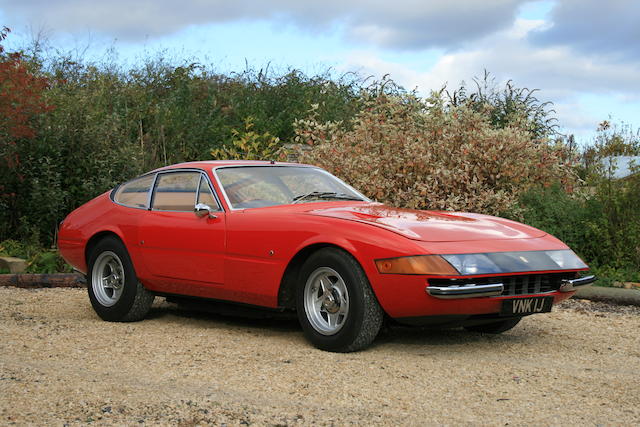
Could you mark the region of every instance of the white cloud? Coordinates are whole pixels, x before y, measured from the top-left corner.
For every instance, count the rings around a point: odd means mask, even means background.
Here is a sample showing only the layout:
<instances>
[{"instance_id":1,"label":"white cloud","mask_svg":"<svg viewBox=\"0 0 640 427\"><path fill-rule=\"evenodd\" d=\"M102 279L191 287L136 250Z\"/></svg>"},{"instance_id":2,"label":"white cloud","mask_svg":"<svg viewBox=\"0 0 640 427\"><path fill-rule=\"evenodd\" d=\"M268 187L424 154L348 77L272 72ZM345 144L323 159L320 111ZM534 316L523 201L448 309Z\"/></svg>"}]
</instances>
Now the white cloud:
<instances>
[{"instance_id":1,"label":"white cloud","mask_svg":"<svg viewBox=\"0 0 640 427\"><path fill-rule=\"evenodd\" d=\"M361 51L347 58L345 68L353 66L361 67L367 72L377 75L391 73L402 78L403 82L412 87L416 84L422 92L437 88L444 82L455 84L479 74L485 69L493 73L498 80L504 81L514 79L518 85L533 88L541 88L555 97L569 96L578 91L597 93L623 94L627 97L634 98L633 94L640 94L640 80L638 76L640 69L640 61L624 63L608 62L594 56L576 54L566 47L551 47L539 48L528 43L526 35L530 32L545 25L544 21L535 21L517 20L511 28L484 38L470 45L468 49L442 55L435 65L429 70L414 70L399 64L382 61L377 53Z\"/></svg>"},{"instance_id":2,"label":"white cloud","mask_svg":"<svg viewBox=\"0 0 640 427\"><path fill-rule=\"evenodd\" d=\"M565 100L555 103L554 108L558 122L561 126L560 132L573 134L579 138L583 138L591 136L597 128L598 123L607 118L594 116L593 112L587 110L584 105L574 100Z\"/></svg>"},{"instance_id":3,"label":"white cloud","mask_svg":"<svg viewBox=\"0 0 640 427\"><path fill-rule=\"evenodd\" d=\"M530 34L530 39L541 46L566 46L577 51L591 55L595 54L615 58L629 58L636 61L640 55L640 2L636 0L562 0L557 2L551 13L551 25Z\"/></svg>"},{"instance_id":4,"label":"white cloud","mask_svg":"<svg viewBox=\"0 0 640 427\"><path fill-rule=\"evenodd\" d=\"M586 109L579 104L579 97L588 93L595 97L616 97L634 102L640 93L639 61L623 63L605 61L601 58L577 53L565 46L539 47L528 43L528 36L531 32L549 25L543 21L516 20L511 28L488 36L470 45L467 50L453 52L441 56L434 66L425 70L416 70L403 65L382 60L376 52L357 52L345 60L345 69L359 68L365 73L379 76L390 74L392 79L409 88L417 87L421 93L426 94L431 90L438 90L444 83L448 83L450 88L456 88L462 80L469 83L474 76L481 76L485 69L491 72L500 83L512 79L518 87L539 88L537 95L541 101L552 100L559 120L564 128L573 133L584 134L595 129L597 125L604 117L595 117L594 108Z\"/></svg>"},{"instance_id":5,"label":"white cloud","mask_svg":"<svg viewBox=\"0 0 640 427\"><path fill-rule=\"evenodd\" d=\"M256 1L246 0L183 0L179 2L171 0L113 0L109 1L59 0L54 2L42 0L0 0L0 6L5 14L13 19L19 18L37 26L43 24L56 31L73 32L89 29L120 39L137 40L174 33L189 26L235 21L265 20L291 22L302 30L325 31L337 23L344 24L346 36L367 44L374 44L388 48L403 49L424 49L435 46L450 48L509 26L515 17L520 5L529 0L459 0L452 2L433 0L355 0L351 1L337 0L311 1L289 0Z\"/></svg>"}]
</instances>

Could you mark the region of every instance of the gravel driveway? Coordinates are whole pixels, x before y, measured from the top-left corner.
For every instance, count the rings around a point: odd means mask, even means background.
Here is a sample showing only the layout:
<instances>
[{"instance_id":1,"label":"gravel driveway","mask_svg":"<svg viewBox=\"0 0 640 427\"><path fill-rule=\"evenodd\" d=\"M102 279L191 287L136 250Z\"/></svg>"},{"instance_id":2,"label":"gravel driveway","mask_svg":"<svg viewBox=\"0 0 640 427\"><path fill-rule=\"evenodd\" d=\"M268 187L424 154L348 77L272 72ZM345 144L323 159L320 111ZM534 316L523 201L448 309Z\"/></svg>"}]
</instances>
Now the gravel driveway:
<instances>
[{"instance_id":1,"label":"gravel driveway","mask_svg":"<svg viewBox=\"0 0 640 427\"><path fill-rule=\"evenodd\" d=\"M517 328L498 337L461 331L441 331L395 328L385 331L368 351L350 354L331 354L314 349L305 341L295 319L254 320L183 311L159 298L148 320L137 323L109 323L99 320L89 305L85 289L28 290L0 288L0 424L120 424L223 425L359 424L590 425L638 425L640 421L640 309L572 300L554 309L554 313L526 318Z\"/></svg>"}]
</instances>

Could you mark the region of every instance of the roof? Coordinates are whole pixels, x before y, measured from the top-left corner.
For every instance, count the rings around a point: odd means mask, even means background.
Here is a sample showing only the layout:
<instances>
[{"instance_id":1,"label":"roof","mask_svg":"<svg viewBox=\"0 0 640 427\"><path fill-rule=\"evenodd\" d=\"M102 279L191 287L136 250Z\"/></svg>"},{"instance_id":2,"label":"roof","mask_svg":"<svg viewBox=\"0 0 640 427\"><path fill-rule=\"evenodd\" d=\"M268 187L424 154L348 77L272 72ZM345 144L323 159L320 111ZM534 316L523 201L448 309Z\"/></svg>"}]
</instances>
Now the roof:
<instances>
[{"instance_id":1,"label":"roof","mask_svg":"<svg viewBox=\"0 0 640 427\"><path fill-rule=\"evenodd\" d=\"M611 156L603 159L602 162L606 175L611 178L617 179L621 179L638 173L638 168L640 168L640 156Z\"/></svg>"},{"instance_id":2,"label":"roof","mask_svg":"<svg viewBox=\"0 0 640 427\"><path fill-rule=\"evenodd\" d=\"M208 161L201 161L185 162L171 165L156 169L157 170L161 170L181 168L196 168L200 169L211 168L215 168L225 166L301 166L308 167L312 165L286 162L267 161L249 160L210 160Z\"/></svg>"}]
</instances>

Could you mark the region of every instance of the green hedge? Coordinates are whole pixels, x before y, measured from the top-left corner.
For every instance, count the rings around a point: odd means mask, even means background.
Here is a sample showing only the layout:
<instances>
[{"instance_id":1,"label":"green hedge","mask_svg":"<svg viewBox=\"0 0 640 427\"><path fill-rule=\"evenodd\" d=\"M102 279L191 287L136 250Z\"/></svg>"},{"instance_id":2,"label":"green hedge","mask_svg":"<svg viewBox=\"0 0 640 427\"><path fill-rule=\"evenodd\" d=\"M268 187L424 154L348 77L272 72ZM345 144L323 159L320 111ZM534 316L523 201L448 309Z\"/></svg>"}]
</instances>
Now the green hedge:
<instances>
[{"instance_id":1,"label":"green hedge","mask_svg":"<svg viewBox=\"0 0 640 427\"><path fill-rule=\"evenodd\" d=\"M581 194L570 194L562 191L558 185L545 189L537 189L530 191L519 200L524 222L548 232L565 242L584 259L601 278L600 284L605 285L625 281L640 282L640 208L640 177L636 176L623 180L601 180L594 186L583 189Z\"/></svg>"},{"instance_id":2,"label":"green hedge","mask_svg":"<svg viewBox=\"0 0 640 427\"><path fill-rule=\"evenodd\" d=\"M279 73L250 69L241 73L222 74L198 63L173 63L160 56L145 59L141 64L126 70L118 62L91 63L57 54L49 59L6 53L0 44L0 111L8 113L0 115L0 231L1 253L29 258L31 271L46 272L67 270L55 254L47 249L53 244L58 223L74 208L123 181L151 169L176 162L211 158L211 153L237 152L238 140L253 138L283 144L296 140L296 127L313 124L332 124L315 128L315 137L327 139L324 130L338 129L347 135L355 117L364 112L371 97L396 95L419 99L388 79L372 83L351 73L337 76L328 71L311 77L295 69ZM512 216L551 233L566 242L610 282L614 280L639 280L640 262L640 184L637 177L619 181L605 180L597 167L599 157L618 154L637 155L640 151L637 134L618 132L605 121L594 143L582 156L584 163L575 169L585 183L571 194L559 187L534 188L520 198ZM517 87L511 82L499 90L487 73L475 82L476 91L463 85L449 94L445 89L430 99L440 99L440 108L428 111L454 112L462 108L485 116L492 129L519 132L520 137L543 144L546 137L554 137L555 122L548 104L531 95L536 91ZM362 163L353 158L354 164L365 164L370 153L362 153ZM380 116L377 126L381 127L389 118ZM435 119L426 113L423 120ZM1 43L7 32L0 32ZM450 120L460 120L455 113ZM473 141L473 128L468 139Z\"/></svg>"},{"instance_id":3,"label":"green hedge","mask_svg":"<svg viewBox=\"0 0 640 427\"><path fill-rule=\"evenodd\" d=\"M361 81L351 75L334 76L330 72L309 77L294 69L278 75L250 70L240 74L220 75L198 64L174 65L161 58L149 59L137 68L122 71L117 64L82 64L62 57L43 63L36 58L30 58L31 73L46 77L50 85L41 94L42 101L50 107L47 112L32 115L28 123L36 136L12 139L0 130L0 178L0 240L33 238L47 247L52 243L57 225L71 210L119 183L141 173L167 164L211 158L211 150L229 146L237 133L244 131L246 121L250 119L257 132L267 132L285 143L293 138L293 122L307 116L312 109L326 120L346 120L358 110Z\"/></svg>"}]
</instances>

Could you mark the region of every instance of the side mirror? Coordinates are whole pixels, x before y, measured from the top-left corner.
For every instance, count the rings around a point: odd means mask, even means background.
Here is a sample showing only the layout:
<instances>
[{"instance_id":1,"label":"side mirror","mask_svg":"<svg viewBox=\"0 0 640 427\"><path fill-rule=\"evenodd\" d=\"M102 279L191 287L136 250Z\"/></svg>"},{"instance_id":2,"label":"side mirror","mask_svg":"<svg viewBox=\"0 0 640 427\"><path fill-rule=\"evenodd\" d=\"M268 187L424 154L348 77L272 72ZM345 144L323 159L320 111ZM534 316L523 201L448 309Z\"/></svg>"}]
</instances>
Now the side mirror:
<instances>
[{"instance_id":1,"label":"side mirror","mask_svg":"<svg viewBox=\"0 0 640 427\"><path fill-rule=\"evenodd\" d=\"M212 213L212 208L207 205L202 203L199 203L195 206L194 211L195 215L200 218L207 216L211 219L214 219L218 217L216 215Z\"/></svg>"}]
</instances>

